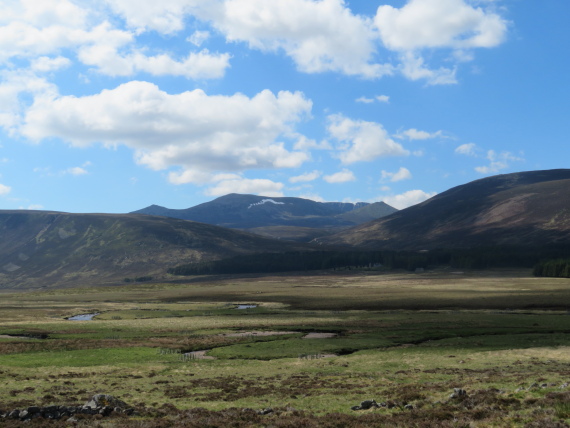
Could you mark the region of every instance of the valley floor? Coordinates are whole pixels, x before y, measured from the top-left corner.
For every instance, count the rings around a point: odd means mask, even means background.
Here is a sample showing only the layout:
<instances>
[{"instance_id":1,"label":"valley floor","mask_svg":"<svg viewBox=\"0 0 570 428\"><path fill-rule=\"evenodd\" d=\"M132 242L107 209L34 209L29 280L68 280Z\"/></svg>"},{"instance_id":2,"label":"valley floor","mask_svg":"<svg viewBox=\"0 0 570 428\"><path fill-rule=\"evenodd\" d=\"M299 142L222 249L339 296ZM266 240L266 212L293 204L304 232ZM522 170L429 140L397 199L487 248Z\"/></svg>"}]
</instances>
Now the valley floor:
<instances>
[{"instance_id":1,"label":"valley floor","mask_svg":"<svg viewBox=\"0 0 570 428\"><path fill-rule=\"evenodd\" d=\"M228 278L214 281L189 279L186 283L140 284L114 288L85 288L2 293L0 311L0 413L36 406L62 405L81 406L96 393L110 394L132 406L135 414L78 415L68 422L76 426L165 427L169 426L252 427L432 427L564 427L570 423L570 279L532 278L527 271L441 272L386 274L358 272L339 274ZM62 420L34 419L28 422L0 417L0 426L62 426ZM70 321L65 318L80 314L98 314L90 321ZM354 409L366 400L375 400L377 407Z\"/></svg>"}]
</instances>

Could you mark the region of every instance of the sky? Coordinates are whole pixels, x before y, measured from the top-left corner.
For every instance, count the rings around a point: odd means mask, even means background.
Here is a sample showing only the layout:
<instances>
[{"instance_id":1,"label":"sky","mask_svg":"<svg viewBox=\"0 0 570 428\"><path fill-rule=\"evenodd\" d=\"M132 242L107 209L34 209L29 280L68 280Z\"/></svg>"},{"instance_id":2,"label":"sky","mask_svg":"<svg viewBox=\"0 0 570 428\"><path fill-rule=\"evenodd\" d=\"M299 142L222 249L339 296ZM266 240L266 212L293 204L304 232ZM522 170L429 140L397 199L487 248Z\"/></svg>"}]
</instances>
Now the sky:
<instances>
[{"instance_id":1,"label":"sky","mask_svg":"<svg viewBox=\"0 0 570 428\"><path fill-rule=\"evenodd\" d=\"M532 170L568 168L570 123L570 0L138 0L0 0L0 209L25 209L73 212L126 213L154 204L175 209L188 208L230 193L301 197L319 201L370 202L383 201L401 210L458 185L493 175Z\"/></svg>"}]
</instances>

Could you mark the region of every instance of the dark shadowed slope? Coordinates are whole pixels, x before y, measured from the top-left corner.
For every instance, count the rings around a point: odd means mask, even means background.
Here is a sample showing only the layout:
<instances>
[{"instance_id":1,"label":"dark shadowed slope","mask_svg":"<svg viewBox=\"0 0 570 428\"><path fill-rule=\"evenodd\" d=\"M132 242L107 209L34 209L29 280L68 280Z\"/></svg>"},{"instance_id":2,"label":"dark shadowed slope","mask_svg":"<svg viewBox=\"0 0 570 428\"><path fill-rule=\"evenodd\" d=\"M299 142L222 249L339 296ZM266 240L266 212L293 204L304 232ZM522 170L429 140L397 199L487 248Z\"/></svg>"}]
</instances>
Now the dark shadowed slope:
<instances>
[{"instance_id":1,"label":"dark shadowed slope","mask_svg":"<svg viewBox=\"0 0 570 428\"><path fill-rule=\"evenodd\" d=\"M100 284L118 282L125 278L153 275L163 275L169 267L185 263L218 259L241 254L300 250L301 245L281 242L251 234L200 223L163 217L135 215L87 214L71 214L55 212L29 211L0 211L0 288L31 287L62 285Z\"/></svg>"},{"instance_id":2,"label":"dark shadowed slope","mask_svg":"<svg viewBox=\"0 0 570 428\"><path fill-rule=\"evenodd\" d=\"M525 172L501 175L482 179L450 189L422 203L400 211L387 217L364 224L329 237L318 239L322 243L347 245L375 249L407 249L464 248L487 245L541 246L556 243L570 243L570 169Z\"/></svg>"}]
</instances>

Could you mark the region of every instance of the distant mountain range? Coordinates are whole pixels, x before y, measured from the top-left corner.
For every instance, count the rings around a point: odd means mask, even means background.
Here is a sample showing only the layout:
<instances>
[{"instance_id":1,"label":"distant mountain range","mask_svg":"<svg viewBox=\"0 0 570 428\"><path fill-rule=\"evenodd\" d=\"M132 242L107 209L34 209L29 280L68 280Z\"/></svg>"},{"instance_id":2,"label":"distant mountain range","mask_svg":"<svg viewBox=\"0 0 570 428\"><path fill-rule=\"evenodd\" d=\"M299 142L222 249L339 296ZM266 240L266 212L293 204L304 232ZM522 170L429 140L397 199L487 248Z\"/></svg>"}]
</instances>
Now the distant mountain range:
<instances>
[{"instance_id":1,"label":"distant mountain range","mask_svg":"<svg viewBox=\"0 0 570 428\"><path fill-rule=\"evenodd\" d=\"M317 242L328 245L340 245L370 249L414 250L444 248L467 248L494 245L529 247L556 244L570 244L570 169L558 169L554 170L524 172L488 177L450 189L424 202L380 219L372 221L328 237L318 238Z\"/></svg>"},{"instance_id":2,"label":"distant mountain range","mask_svg":"<svg viewBox=\"0 0 570 428\"><path fill-rule=\"evenodd\" d=\"M322 236L391 214L398 210L382 202L364 203L318 202L302 198L288 197L278 197L272 198L256 195L230 194L187 209L170 209L155 205L131 213L138 214L156 215L200 222L225 227L245 230L262 235L275 238L304 241L308 241L318 236Z\"/></svg>"},{"instance_id":3,"label":"distant mountain range","mask_svg":"<svg viewBox=\"0 0 570 428\"><path fill-rule=\"evenodd\" d=\"M154 206L141 211L147 214L75 214L41 211L0 211L0 288L118 284L125 280L146 279L151 276L156 280L166 280L168 268L194 263L225 259L242 255L311 251L332 249L361 250L420 250L466 248L485 246L506 246L531 249L557 244L570 246L570 169L535 171L493 176L455 187L420 204L356 226L349 226L394 209L381 203L368 204L321 203L295 198L272 198L232 194L186 210L170 210ZM305 239L318 231L322 233L311 244L273 239L246 232L208 224L214 222L235 228L245 228L269 235L278 233L297 239ZM165 212L191 217L201 222L167 217ZM341 228L345 229L333 235L325 235Z\"/></svg>"}]
</instances>

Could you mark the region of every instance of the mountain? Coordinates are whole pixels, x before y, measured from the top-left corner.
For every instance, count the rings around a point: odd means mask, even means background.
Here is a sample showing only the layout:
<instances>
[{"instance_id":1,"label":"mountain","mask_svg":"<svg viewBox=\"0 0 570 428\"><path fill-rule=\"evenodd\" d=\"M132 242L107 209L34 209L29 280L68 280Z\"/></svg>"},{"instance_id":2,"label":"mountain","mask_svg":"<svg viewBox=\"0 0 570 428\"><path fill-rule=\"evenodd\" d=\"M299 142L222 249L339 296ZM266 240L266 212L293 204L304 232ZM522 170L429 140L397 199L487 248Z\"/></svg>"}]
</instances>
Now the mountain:
<instances>
[{"instance_id":1,"label":"mountain","mask_svg":"<svg viewBox=\"0 0 570 428\"><path fill-rule=\"evenodd\" d=\"M398 210L382 202L377 202L372 204L364 203L318 202L306 199L290 197L280 197L274 198L253 195L229 194L209 202L185 209L170 209L155 205L133 212L137 214L157 215L206 223L230 228L247 230L259 234L276 238L297 240L301 241L324 235L390 214Z\"/></svg>"},{"instance_id":2,"label":"mountain","mask_svg":"<svg viewBox=\"0 0 570 428\"><path fill-rule=\"evenodd\" d=\"M143 276L161 277L169 267L186 263L214 260L238 255L265 252L293 251L307 249L306 245L278 241L243 232L195 222L156 216L124 214L75 214L41 211L0 211L0 288L33 287L59 285L101 284L122 282L124 278L135 278Z\"/></svg>"},{"instance_id":3,"label":"mountain","mask_svg":"<svg viewBox=\"0 0 570 428\"><path fill-rule=\"evenodd\" d=\"M553 170L514 173L485 178L450 189L424 202L380 219L369 222L327 237L319 238L315 241L323 244L346 245L370 249L418 250L440 248L466 248L493 245L523 246L528 247L555 244L570 244L570 169L557 169Z\"/></svg>"}]
</instances>

